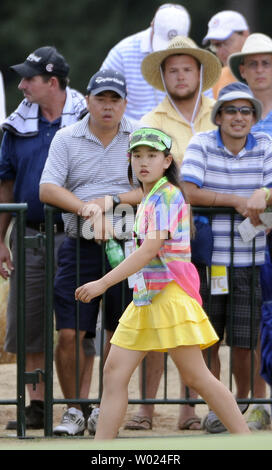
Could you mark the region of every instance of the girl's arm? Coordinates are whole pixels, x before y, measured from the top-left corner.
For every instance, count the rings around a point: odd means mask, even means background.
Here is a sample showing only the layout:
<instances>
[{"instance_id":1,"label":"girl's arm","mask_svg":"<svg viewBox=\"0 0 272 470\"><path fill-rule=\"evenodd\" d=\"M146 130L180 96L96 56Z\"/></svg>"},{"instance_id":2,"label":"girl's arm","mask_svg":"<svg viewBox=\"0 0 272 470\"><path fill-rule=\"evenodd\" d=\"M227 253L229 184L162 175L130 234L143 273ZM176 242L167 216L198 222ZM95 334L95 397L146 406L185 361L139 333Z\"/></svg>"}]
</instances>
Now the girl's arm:
<instances>
[{"instance_id":1,"label":"girl's arm","mask_svg":"<svg viewBox=\"0 0 272 470\"><path fill-rule=\"evenodd\" d=\"M86 303L90 302L91 299L103 294L108 288L126 279L131 275L139 271L151 261L157 254L164 242L164 240L168 238L168 231L164 230L165 231L155 231L147 233L145 240L140 247L115 268L97 281L90 282L81 286L76 289L75 294L75 299Z\"/></svg>"}]
</instances>

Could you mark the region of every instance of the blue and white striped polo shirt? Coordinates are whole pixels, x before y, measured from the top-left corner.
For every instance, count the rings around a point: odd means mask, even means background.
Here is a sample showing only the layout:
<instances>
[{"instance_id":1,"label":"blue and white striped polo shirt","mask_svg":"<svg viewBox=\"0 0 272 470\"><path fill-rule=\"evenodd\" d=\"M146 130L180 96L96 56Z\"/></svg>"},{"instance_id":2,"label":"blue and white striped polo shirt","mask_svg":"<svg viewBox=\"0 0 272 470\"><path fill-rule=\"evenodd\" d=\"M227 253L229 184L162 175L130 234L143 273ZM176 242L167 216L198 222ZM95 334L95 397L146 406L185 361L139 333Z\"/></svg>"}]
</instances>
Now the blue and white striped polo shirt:
<instances>
[{"instance_id":1,"label":"blue and white striped polo shirt","mask_svg":"<svg viewBox=\"0 0 272 470\"><path fill-rule=\"evenodd\" d=\"M184 181L191 182L201 188L221 193L235 194L242 197L249 197L255 189L265 186L272 186L272 139L265 133L253 133L248 135L246 145L237 155L233 155L223 144L219 130L197 134L192 138L185 153L181 170L181 176ZM212 228L214 237L214 246L212 264L230 266L230 237L231 229L230 216L221 214L214 217ZM237 225L243 221L243 216L236 215L234 226L234 265L238 267L248 266L252 265L252 242L243 242L237 229ZM259 265L264 263L265 236L263 232L256 236L256 252L255 263Z\"/></svg>"},{"instance_id":2,"label":"blue and white striped polo shirt","mask_svg":"<svg viewBox=\"0 0 272 470\"><path fill-rule=\"evenodd\" d=\"M158 105L165 98L165 93L155 89L151 85L147 83L142 74L141 69L141 65L143 60L152 50L150 38L151 28L127 37L115 45L109 52L106 58L102 64L100 69L110 69L115 70L123 74L126 79L127 87L127 107L125 112L125 116L131 119L140 120L142 116L146 114Z\"/></svg>"},{"instance_id":3,"label":"blue and white striped polo shirt","mask_svg":"<svg viewBox=\"0 0 272 470\"><path fill-rule=\"evenodd\" d=\"M252 132L263 132L269 134L272 138L272 111L270 111L264 118L259 120L253 127L252 125Z\"/></svg>"},{"instance_id":4,"label":"blue and white striped polo shirt","mask_svg":"<svg viewBox=\"0 0 272 470\"><path fill-rule=\"evenodd\" d=\"M91 133L89 126L89 113L82 120L75 124L62 129L58 131L52 141L49 151L48 157L41 177L40 184L49 183L65 188L70 191L82 201L88 201L108 195L114 195L130 191L132 189L127 176L128 164L127 152L129 144L129 134L134 130L134 126L125 118L122 118L118 132L109 145L105 148L101 142L95 135ZM63 214L63 218L65 225L65 232L72 237L76 237L77 231L77 219L76 215L70 214Z\"/></svg>"}]
</instances>

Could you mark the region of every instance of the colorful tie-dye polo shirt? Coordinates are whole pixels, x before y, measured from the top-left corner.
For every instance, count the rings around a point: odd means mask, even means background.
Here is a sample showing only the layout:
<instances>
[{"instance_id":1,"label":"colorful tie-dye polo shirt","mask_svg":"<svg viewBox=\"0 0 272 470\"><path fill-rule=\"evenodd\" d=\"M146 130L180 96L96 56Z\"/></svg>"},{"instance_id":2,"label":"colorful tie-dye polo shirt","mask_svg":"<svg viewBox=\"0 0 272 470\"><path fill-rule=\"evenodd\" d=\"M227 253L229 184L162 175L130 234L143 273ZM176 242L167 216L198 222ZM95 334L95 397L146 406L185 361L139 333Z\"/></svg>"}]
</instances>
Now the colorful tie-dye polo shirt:
<instances>
[{"instance_id":1,"label":"colorful tie-dye polo shirt","mask_svg":"<svg viewBox=\"0 0 272 470\"><path fill-rule=\"evenodd\" d=\"M137 233L135 233L135 247L143 242L145 237L148 232L168 230L169 237L165 240L158 253L141 271L144 278L146 289L145 294L138 291L137 284L134 287L133 302L138 306L151 304L153 297L157 294L171 281L176 281L188 295L194 298L202 305L202 301L199 292L199 277L195 266L190 262L191 258L190 243L190 222L189 207L185 202L181 191L174 185L168 183L157 190L148 200L146 204L144 198L137 211L135 227L137 227Z\"/></svg>"}]
</instances>

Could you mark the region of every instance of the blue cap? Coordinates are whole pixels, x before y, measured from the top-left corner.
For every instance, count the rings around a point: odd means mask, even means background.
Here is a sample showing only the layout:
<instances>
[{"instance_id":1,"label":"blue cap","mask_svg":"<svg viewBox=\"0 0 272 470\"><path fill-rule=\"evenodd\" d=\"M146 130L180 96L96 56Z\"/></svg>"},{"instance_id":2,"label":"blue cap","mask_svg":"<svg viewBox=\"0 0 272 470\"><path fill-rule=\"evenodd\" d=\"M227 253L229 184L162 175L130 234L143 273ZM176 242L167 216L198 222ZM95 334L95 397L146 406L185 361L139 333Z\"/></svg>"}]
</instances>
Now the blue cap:
<instances>
[{"instance_id":1,"label":"blue cap","mask_svg":"<svg viewBox=\"0 0 272 470\"><path fill-rule=\"evenodd\" d=\"M262 113L262 106L261 102L254 97L252 92L249 87L245 84L240 82L234 82L229 84L220 90L217 100L212 110L211 117L212 123L216 124L215 120L218 112L222 104L226 102L234 100L243 99L249 100L252 104L255 110L255 114L256 122L261 119Z\"/></svg>"},{"instance_id":2,"label":"blue cap","mask_svg":"<svg viewBox=\"0 0 272 470\"><path fill-rule=\"evenodd\" d=\"M113 91L115 92L124 99L127 94L126 85L126 81L124 76L118 72L113 70L99 70L96 74L92 76L88 84L87 89L87 93L92 95L96 95L104 91Z\"/></svg>"}]
</instances>

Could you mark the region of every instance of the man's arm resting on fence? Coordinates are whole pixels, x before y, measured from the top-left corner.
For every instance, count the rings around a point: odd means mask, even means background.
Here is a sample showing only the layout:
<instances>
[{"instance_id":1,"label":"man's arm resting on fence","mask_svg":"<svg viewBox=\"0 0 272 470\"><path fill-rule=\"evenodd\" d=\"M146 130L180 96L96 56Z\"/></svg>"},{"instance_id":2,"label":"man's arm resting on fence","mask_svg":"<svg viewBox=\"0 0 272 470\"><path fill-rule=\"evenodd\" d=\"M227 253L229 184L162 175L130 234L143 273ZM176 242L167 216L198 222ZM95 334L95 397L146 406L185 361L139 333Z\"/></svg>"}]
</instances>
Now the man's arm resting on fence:
<instances>
[{"instance_id":1,"label":"man's arm resting on fence","mask_svg":"<svg viewBox=\"0 0 272 470\"><path fill-rule=\"evenodd\" d=\"M104 212L109 211L113 206L113 199L111 195L106 195L105 197L94 199L85 203L83 207L80 210L78 214L88 218L91 214L92 216L94 206L96 206ZM139 187L128 192L117 194L120 199L120 204L124 204L132 206L137 206L141 201L143 197L143 193L141 188Z\"/></svg>"},{"instance_id":2,"label":"man's arm resting on fence","mask_svg":"<svg viewBox=\"0 0 272 470\"><path fill-rule=\"evenodd\" d=\"M71 192L65 188L56 185L51 183L44 183L40 185L40 198L41 202L49 204L53 206L59 207L65 211L75 213L77 214L84 203L76 196Z\"/></svg>"},{"instance_id":3,"label":"man's arm resting on fence","mask_svg":"<svg viewBox=\"0 0 272 470\"><path fill-rule=\"evenodd\" d=\"M40 185L40 200L45 203L58 207L65 211L74 213L88 218L92 215L92 222L94 226L95 239L102 240L112 237L113 229L110 223L106 220L104 215L97 205L85 202L81 200L71 192L65 188L59 186L51 183L44 183ZM85 207L86 215L82 209ZM86 210L88 207L90 214ZM94 210L90 209L94 206Z\"/></svg>"},{"instance_id":4,"label":"man's arm resting on fence","mask_svg":"<svg viewBox=\"0 0 272 470\"><path fill-rule=\"evenodd\" d=\"M247 207L247 198L238 196L234 194L221 193L208 190L200 188L196 184L189 182L183 182L183 186L187 200L192 206L198 206L221 207L232 207L236 209L241 215L245 215Z\"/></svg>"},{"instance_id":5,"label":"man's arm resting on fence","mask_svg":"<svg viewBox=\"0 0 272 470\"><path fill-rule=\"evenodd\" d=\"M5 243L5 239L8 228L12 217L11 213L5 212L0 212L0 274L5 280L10 276L10 271L14 269L11 259L9 250ZM2 180L0 183L0 204L7 204L13 202L13 192L14 180Z\"/></svg>"},{"instance_id":6,"label":"man's arm resting on fence","mask_svg":"<svg viewBox=\"0 0 272 470\"><path fill-rule=\"evenodd\" d=\"M247 214L250 218L253 225L256 226L262 223L259 218L259 215L265 211L266 207L272 204L272 192L271 188L263 189L265 188L261 188L254 191L252 195L247 202Z\"/></svg>"}]
</instances>

